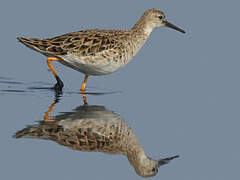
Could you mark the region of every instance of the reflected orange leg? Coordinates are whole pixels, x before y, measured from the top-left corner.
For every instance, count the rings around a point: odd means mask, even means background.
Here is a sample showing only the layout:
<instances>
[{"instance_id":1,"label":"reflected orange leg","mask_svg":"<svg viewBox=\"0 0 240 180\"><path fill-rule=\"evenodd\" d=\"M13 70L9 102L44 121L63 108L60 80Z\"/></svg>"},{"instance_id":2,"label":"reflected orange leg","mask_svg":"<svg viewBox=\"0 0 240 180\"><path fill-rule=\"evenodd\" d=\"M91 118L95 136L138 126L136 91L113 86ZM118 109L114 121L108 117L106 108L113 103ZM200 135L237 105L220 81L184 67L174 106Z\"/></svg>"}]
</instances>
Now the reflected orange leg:
<instances>
[{"instance_id":1,"label":"reflected orange leg","mask_svg":"<svg viewBox=\"0 0 240 180\"><path fill-rule=\"evenodd\" d=\"M57 121L54 119L50 119L49 116L53 109L53 108L57 102L53 102L55 103L51 104L51 106L50 106L48 111L46 112L44 117L44 121L51 122Z\"/></svg>"},{"instance_id":2,"label":"reflected orange leg","mask_svg":"<svg viewBox=\"0 0 240 180\"><path fill-rule=\"evenodd\" d=\"M51 61L59 61L60 59L61 58L53 57L47 57L47 64L50 69L52 72L57 81L57 82L54 87L55 90L58 91L62 91L62 89L64 85L63 83L57 74L51 63Z\"/></svg>"},{"instance_id":3,"label":"reflected orange leg","mask_svg":"<svg viewBox=\"0 0 240 180\"><path fill-rule=\"evenodd\" d=\"M86 94L82 93L82 96L84 105L88 105L87 101Z\"/></svg>"},{"instance_id":4,"label":"reflected orange leg","mask_svg":"<svg viewBox=\"0 0 240 180\"><path fill-rule=\"evenodd\" d=\"M86 84L88 79L88 75L85 75L85 77L80 90L83 94L84 93L86 88Z\"/></svg>"}]
</instances>

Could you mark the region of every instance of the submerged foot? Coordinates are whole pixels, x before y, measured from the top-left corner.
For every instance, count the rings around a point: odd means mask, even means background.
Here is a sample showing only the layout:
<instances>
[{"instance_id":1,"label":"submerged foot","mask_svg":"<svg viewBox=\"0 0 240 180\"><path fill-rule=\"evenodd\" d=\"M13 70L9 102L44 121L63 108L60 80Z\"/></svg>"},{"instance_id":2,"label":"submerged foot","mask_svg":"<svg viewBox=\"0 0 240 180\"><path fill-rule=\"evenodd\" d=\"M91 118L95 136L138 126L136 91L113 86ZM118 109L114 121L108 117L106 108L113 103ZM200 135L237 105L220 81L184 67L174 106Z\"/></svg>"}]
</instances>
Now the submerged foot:
<instances>
[{"instance_id":1,"label":"submerged foot","mask_svg":"<svg viewBox=\"0 0 240 180\"><path fill-rule=\"evenodd\" d=\"M62 90L64 86L64 84L58 76L56 76L57 83L54 85L53 89L57 92L62 92Z\"/></svg>"}]
</instances>

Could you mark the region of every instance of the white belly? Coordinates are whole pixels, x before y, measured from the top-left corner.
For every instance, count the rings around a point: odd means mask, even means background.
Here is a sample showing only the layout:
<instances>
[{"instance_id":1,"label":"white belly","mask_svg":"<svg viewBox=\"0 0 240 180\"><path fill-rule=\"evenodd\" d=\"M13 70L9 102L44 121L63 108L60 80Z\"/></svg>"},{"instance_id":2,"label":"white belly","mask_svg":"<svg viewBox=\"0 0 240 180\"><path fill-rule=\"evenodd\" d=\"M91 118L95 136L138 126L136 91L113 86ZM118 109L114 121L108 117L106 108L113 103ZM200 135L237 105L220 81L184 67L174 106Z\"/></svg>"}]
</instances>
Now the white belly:
<instances>
[{"instance_id":1,"label":"white belly","mask_svg":"<svg viewBox=\"0 0 240 180\"><path fill-rule=\"evenodd\" d=\"M121 63L117 63L113 61L108 61L101 59L94 58L94 62L92 62L86 58L80 59L79 57L68 54L68 55L61 57L62 60L59 62L78 71L88 75L104 75L112 73L118 70L119 68L123 66L123 64Z\"/></svg>"}]
</instances>

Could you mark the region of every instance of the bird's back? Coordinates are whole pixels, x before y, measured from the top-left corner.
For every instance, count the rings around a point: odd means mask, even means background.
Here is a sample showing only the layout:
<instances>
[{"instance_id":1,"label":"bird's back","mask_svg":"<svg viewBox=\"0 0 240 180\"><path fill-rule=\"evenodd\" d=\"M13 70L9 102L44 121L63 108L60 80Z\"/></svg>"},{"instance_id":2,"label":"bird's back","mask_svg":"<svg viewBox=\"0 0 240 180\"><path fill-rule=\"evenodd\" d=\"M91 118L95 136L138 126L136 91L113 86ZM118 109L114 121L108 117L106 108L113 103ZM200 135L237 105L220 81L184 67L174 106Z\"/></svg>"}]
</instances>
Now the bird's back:
<instances>
[{"instance_id":1,"label":"bird's back","mask_svg":"<svg viewBox=\"0 0 240 180\"><path fill-rule=\"evenodd\" d=\"M48 55L56 56L65 55L68 53L76 53L83 56L88 56L105 51L106 50L113 49L126 39L129 34L129 31L119 30L87 30L83 31L73 32L52 38L44 39L28 38L18 37L18 40L27 46L43 54Z\"/></svg>"}]
</instances>

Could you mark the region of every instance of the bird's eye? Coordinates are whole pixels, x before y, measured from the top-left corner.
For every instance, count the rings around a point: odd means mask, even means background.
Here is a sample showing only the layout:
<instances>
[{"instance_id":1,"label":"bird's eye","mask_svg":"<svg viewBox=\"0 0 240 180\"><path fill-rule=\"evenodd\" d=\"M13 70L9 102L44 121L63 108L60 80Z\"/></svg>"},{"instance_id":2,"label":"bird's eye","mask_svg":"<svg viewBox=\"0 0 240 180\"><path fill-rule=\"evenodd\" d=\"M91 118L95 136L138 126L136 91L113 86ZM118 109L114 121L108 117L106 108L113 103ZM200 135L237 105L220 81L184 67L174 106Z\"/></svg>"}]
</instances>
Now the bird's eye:
<instances>
[{"instance_id":1,"label":"bird's eye","mask_svg":"<svg viewBox=\"0 0 240 180\"><path fill-rule=\"evenodd\" d=\"M162 20L163 18L163 16L159 16L159 19Z\"/></svg>"}]
</instances>

